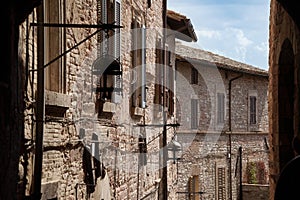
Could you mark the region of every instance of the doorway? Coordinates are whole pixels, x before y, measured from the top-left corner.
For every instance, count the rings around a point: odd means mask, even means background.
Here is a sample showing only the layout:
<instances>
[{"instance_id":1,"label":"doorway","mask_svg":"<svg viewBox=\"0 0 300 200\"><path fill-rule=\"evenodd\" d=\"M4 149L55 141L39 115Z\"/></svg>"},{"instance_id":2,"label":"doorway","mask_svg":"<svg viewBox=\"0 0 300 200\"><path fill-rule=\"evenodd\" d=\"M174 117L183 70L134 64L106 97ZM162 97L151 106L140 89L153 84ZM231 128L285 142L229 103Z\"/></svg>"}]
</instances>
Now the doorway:
<instances>
[{"instance_id":1,"label":"doorway","mask_svg":"<svg viewBox=\"0 0 300 200\"><path fill-rule=\"evenodd\" d=\"M279 162L280 172L283 168L294 156L294 152L292 146L292 142L294 135L294 74L294 55L292 45L290 41L287 38L282 45L280 54L279 59L279 69L278 84L278 88L279 122Z\"/></svg>"}]
</instances>

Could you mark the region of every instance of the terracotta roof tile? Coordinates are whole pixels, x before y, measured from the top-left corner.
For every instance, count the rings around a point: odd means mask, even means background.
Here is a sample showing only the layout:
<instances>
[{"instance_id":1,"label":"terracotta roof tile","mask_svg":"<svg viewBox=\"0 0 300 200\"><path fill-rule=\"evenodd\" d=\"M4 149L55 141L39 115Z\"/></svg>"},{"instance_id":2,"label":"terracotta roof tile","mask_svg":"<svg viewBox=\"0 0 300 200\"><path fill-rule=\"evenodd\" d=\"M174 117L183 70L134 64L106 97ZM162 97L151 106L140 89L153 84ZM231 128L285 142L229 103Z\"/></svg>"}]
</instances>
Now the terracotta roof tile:
<instances>
[{"instance_id":1,"label":"terracotta roof tile","mask_svg":"<svg viewBox=\"0 0 300 200\"><path fill-rule=\"evenodd\" d=\"M196 48L185 45L179 42L176 42L176 48L175 52L176 52L178 58L182 58L187 60L190 62L200 62L209 65L215 65L220 68L222 69L229 70L246 73L251 74L264 76L268 76L268 71L250 65L227 58L211 52Z\"/></svg>"}]
</instances>

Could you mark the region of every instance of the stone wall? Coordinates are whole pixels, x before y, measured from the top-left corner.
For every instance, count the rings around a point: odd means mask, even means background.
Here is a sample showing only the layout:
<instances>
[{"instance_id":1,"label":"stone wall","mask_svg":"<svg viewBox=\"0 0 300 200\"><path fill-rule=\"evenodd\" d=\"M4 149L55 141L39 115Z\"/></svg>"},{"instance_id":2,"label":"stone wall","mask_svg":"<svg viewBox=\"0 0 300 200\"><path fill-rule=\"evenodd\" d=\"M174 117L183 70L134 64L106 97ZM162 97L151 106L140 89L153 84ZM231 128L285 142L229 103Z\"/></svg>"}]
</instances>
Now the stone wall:
<instances>
[{"instance_id":1,"label":"stone wall","mask_svg":"<svg viewBox=\"0 0 300 200\"><path fill-rule=\"evenodd\" d=\"M238 177L239 167L237 164L239 158L239 148L242 147L242 183L258 183L269 184L269 167L268 163L269 151L268 128L268 79L266 76L252 75L245 73L243 74L224 69L220 69L213 65L204 64L200 62L188 60L188 61L179 60L177 63L177 83L178 113L180 116L180 126L177 133L177 137L183 146L183 153L181 158L178 163L178 193L178 199L188 197L186 192L190 192L190 181L191 177L198 177L199 181L199 190L203 199L217 199L218 187L217 169L221 168L225 168L225 192L228 199L231 196L234 200L238 193L239 175ZM225 93L225 118L224 123L220 124L217 120L217 93ZM255 95L257 98L257 123L251 125L249 119L249 95ZM198 108L197 112L198 120L198 126L195 130L191 128L192 113L191 99L198 99ZM197 68L198 73L198 84L191 84L191 67ZM240 77L231 82L231 125L229 122L229 81L236 77Z\"/></svg>"},{"instance_id":2,"label":"stone wall","mask_svg":"<svg viewBox=\"0 0 300 200\"><path fill-rule=\"evenodd\" d=\"M217 182L216 170L219 166L226 169L226 178L227 196L230 192L230 183L232 183L232 196L235 200L237 193L239 181L238 175L239 169L237 162L239 158L239 148L242 148L242 183L260 182L267 185L269 181L268 173L269 175L268 160L269 152L265 145L264 138L267 138L267 133L263 134L259 133L248 134L244 133L231 135L231 144L230 146L229 134L213 135L211 132L211 135L203 133L199 133L195 135L192 144L183 144L187 146L181 158L178 162L178 185L177 192L189 192L189 178L192 176L199 176L199 191L204 192L201 197L204 199L215 199L217 191L216 180ZM253 168L254 172L250 172L248 166L253 163L261 165L262 166ZM187 133L178 134L178 138L182 141L184 137L187 137ZM250 173L255 173L255 177L253 181L250 177L254 175ZM231 165L231 177L229 176L230 170L229 171ZM257 177L260 172L261 177ZM230 147L231 149L231 155L230 152Z\"/></svg>"},{"instance_id":3,"label":"stone wall","mask_svg":"<svg viewBox=\"0 0 300 200\"><path fill-rule=\"evenodd\" d=\"M180 126L180 130L185 130L190 129L191 108L190 103L191 99L198 99L199 103L198 114L199 122L199 126L198 130L203 131L227 131L229 128L229 85L230 80L239 76L239 78L233 81L231 85L231 120L231 128L232 132L268 132L268 79L267 77L244 74L240 77L241 73L234 72L223 70L219 70L216 66L208 67L207 66L195 63L183 62L177 62L177 99L179 99L179 106L181 110L177 112L180 117L182 126ZM224 123L218 124L217 119L217 93L224 93L225 97L225 118ZM253 125L250 124L249 113L249 96L253 93L257 98L257 123ZM191 80L191 70L192 66L196 68L198 72L198 84L190 84Z\"/></svg>"},{"instance_id":4,"label":"stone wall","mask_svg":"<svg viewBox=\"0 0 300 200\"><path fill-rule=\"evenodd\" d=\"M47 91L45 124L44 131L42 185L43 199L53 198L66 199L85 199L87 194L86 188L83 153L86 147L95 144L99 145L100 160L109 175L111 197L115 199L128 199L157 198L158 188L161 178L161 140L162 126L154 126L140 127L136 124L161 124L161 113L158 118L154 113L154 104L155 86L154 82L156 61L156 41L162 38L162 1L152 1L151 7L148 7L147 2L122 0L121 5L121 51L120 61L122 65L123 75L123 95L120 104L109 104L114 107L113 111L102 118L97 118L95 99L91 90L92 86L91 66L97 55L97 40L94 36L65 55L66 67L66 93L60 93ZM131 112L130 100L131 96L132 52L131 23L134 18L147 28L146 72L147 82L147 107L139 110L139 115L133 116ZM84 1L71 0L66 3L66 16L65 23L70 24L97 24L96 0ZM36 69L37 57L37 28L30 27L30 22L36 20L36 11L30 15L28 22L21 25L20 44L20 53L24 61L28 58L29 69ZM25 112L25 137L33 143L35 132L35 111L34 107L37 78L35 71L30 71L27 75L28 81L26 94L29 98ZM66 38L66 49L69 49L93 33L94 29L84 28L65 28ZM34 175L33 160L34 148L30 148L26 159L26 173L27 186L26 195L29 196L32 192L32 179ZM146 134L146 139L149 143L147 147L147 165L139 166L139 153L138 138L140 133ZM169 176L168 180L171 186L176 177L175 166L169 165ZM168 142L174 133L174 129L168 129ZM98 137L98 143L93 143L92 136L95 132ZM174 199L175 194L170 185L170 199ZM167 123L174 123L171 115ZM85 138L80 135L82 130L85 130ZM94 198L96 194L92 193L90 197Z\"/></svg>"},{"instance_id":5,"label":"stone wall","mask_svg":"<svg viewBox=\"0 0 300 200\"><path fill-rule=\"evenodd\" d=\"M254 199L259 200L268 200L269 198L269 187L268 185L264 185L248 184L244 184L242 185L243 191L243 199L246 200L250 200Z\"/></svg>"},{"instance_id":6,"label":"stone wall","mask_svg":"<svg viewBox=\"0 0 300 200\"><path fill-rule=\"evenodd\" d=\"M280 171L280 160L284 160L285 154L282 159L279 157L280 153L280 142L283 143L283 139L281 142L280 137L287 134L280 134L279 122L280 123L279 117L282 116L279 109L280 106L285 106L280 103L280 98L284 95L279 93L279 87L285 87L284 84L279 83L279 78L285 78L280 71L280 67L286 68L289 66L280 66L280 53L284 50L283 45L284 41L288 41L291 45L292 54L291 57L284 58L283 55L281 59L287 59L291 62L295 62L292 67L294 75L293 93L293 110L299 110L299 90L299 64L300 60L299 53L300 49L299 45L300 35L299 30L297 26L289 15L281 5L276 0L272 0L270 10L270 25L269 36L270 40L269 47L269 65L270 67L269 72L270 76L269 87L269 109L270 131L270 142L271 146L270 159L270 199L274 199L274 193L277 181ZM294 130L293 135L299 135L299 129L294 127L299 127L299 113L293 113L293 121L294 123L290 129ZM288 141L288 148L291 149L291 141ZM290 89L286 89L287 92Z\"/></svg>"}]
</instances>

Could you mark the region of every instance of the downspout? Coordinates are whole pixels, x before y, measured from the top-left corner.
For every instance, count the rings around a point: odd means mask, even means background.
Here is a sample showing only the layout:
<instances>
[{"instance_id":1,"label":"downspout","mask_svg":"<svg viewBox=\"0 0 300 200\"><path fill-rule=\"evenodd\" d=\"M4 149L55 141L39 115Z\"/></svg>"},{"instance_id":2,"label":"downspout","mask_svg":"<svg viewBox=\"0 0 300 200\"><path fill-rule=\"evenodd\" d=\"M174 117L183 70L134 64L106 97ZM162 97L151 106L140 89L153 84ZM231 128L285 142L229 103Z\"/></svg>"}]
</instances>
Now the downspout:
<instances>
[{"instance_id":1,"label":"downspout","mask_svg":"<svg viewBox=\"0 0 300 200\"><path fill-rule=\"evenodd\" d=\"M167 135L166 122L167 118L165 108L166 102L166 93L164 89L163 94L163 131L162 138L163 156L163 160L162 179L162 187L160 191L162 192L162 200L167 200L168 198L168 193L167 174ZM163 68L164 66L163 74L163 78L164 82L163 83L164 85L162 86L166 86L166 71L165 66L166 62L165 60L166 54L165 50L166 42L166 33L167 13L167 0L163 0L163 8L162 12L163 24L163 36L162 40L163 46Z\"/></svg>"},{"instance_id":2,"label":"downspout","mask_svg":"<svg viewBox=\"0 0 300 200\"><path fill-rule=\"evenodd\" d=\"M232 174L231 176L232 170L232 160L231 155L232 147L231 143L232 125L231 120L232 122L232 112L231 105L232 101L231 100L232 86L232 82L242 77L243 75L244 74L240 74L240 75L233 78L229 80L229 92L228 96L229 102L229 109L228 118L229 116L228 123L228 130L229 136L228 134L229 144L229 150L228 154L229 170L229 199L232 200Z\"/></svg>"},{"instance_id":3,"label":"downspout","mask_svg":"<svg viewBox=\"0 0 300 200\"><path fill-rule=\"evenodd\" d=\"M38 45L38 50L37 69L38 67L37 74L37 82L36 105L36 127L35 144L34 167L34 199L41 199L41 185L42 173L43 151L43 146L44 124L44 114L45 108L44 95L44 26L39 26L37 31ZM44 22L43 4L37 8L37 18L40 23Z\"/></svg>"}]
</instances>

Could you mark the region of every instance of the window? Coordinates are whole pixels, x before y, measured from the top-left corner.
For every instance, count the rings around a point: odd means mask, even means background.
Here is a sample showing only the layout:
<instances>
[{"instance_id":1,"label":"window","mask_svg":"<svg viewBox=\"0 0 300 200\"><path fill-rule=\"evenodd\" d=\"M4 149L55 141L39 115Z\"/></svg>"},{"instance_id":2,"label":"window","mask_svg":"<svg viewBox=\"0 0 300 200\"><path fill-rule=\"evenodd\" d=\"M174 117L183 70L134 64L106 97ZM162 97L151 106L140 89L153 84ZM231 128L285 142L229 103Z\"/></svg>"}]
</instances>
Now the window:
<instances>
[{"instance_id":1,"label":"window","mask_svg":"<svg viewBox=\"0 0 300 200\"><path fill-rule=\"evenodd\" d=\"M132 73L131 87L132 89L132 106L134 107L138 107L145 108L146 106L146 64L146 28L142 26L135 20L134 19L131 26L132 30L132 68L133 66Z\"/></svg>"},{"instance_id":2,"label":"window","mask_svg":"<svg viewBox=\"0 0 300 200\"><path fill-rule=\"evenodd\" d=\"M159 39L156 44L156 67L156 71L155 73L156 77L155 84L155 88L154 103L160 105L162 105L163 95L163 76L162 59L163 61L162 44L161 39Z\"/></svg>"},{"instance_id":3,"label":"window","mask_svg":"<svg viewBox=\"0 0 300 200\"><path fill-rule=\"evenodd\" d=\"M199 175L194 175L189 178L189 198L187 199L192 200L200 200L200 194L199 179Z\"/></svg>"},{"instance_id":4,"label":"window","mask_svg":"<svg viewBox=\"0 0 300 200\"><path fill-rule=\"evenodd\" d=\"M198 84L198 70L196 68L192 67L191 70L191 84Z\"/></svg>"},{"instance_id":5,"label":"window","mask_svg":"<svg viewBox=\"0 0 300 200\"><path fill-rule=\"evenodd\" d=\"M169 51L169 48L167 44L165 47L165 78L166 82L165 91L167 92L165 102L166 107L168 108L168 112L169 116L173 114L174 110L174 72L173 68L171 64L171 51Z\"/></svg>"},{"instance_id":6,"label":"window","mask_svg":"<svg viewBox=\"0 0 300 200\"><path fill-rule=\"evenodd\" d=\"M167 101L169 102L167 103L169 115L172 115L174 112L174 80L175 82L174 77L174 71L172 67L173 66L167 66L167 70L169 71L168 75L169 79L168 98Z\"/></svg>"},{"instance_id":7,"label":"window","mask_svg":"<svg viewBox=\"0 0 300 200\"><path fill-rule=\"evenodd\" d=\"M256 96L251 96L249 97L250 101L250 123L251 125L256 124L257 120L256 119L257 102L256 103L257 99Z\"/></svg>"},{"instance_id":8,"label":"window","mask_svg":"<svg viewBox=\"0 0 300 200\"><path fill-rule=\"evenodd\" d=\"M157 42L156 47L156 73L155 90L154 103L156 104L163 105L163 103L168 108L168 112L169 116L173 114L174 112L174 92L175 76L175 72L171 64L171 53L168 48L168 45L165 46L165 52L163 49L162 44L160 38ZM166 98L164 100L163 97L165 91ZM164 66L163 60L164 60L166 64Z\"/></svg>"},{"instance_id":9,"label":"window","mask_svg":"<svg viewBox=\"0 0 300 200\"><path fill-rule=\"evenodd\" d=\"M197 129L198 127L198 99L191 99L191 129Z\"/></svg>"},{"instance_id":10,"label":"window","mask_svg":"<svg viewBox=\"0 0 300 200\"><path fill-rule=\"evenodd\" d=\"M98 42L98 55L99 57L107 55L113 58L118 61L120 61L121 50L120 45L120 36L121 32L119 28L113 30L105 31L100 31L97 38ZM114 23L117 25L121 25L121 15L120 11L121 9L121 5L119 0L98 0L98 8L97 12L99 21L104 24L109 23ZM107 88L122 88L121 75L116 75L114 76L102 76L100 80L100 86ZM121 99L121 91L115 92L117 91L102 91L101 98L115 103L119 103Z\"/></svg>"},{"instance_id":11,"label":"window","mask_svg":"<svg viewBox=\"0 0 300 200\"><path fill-rule=\"evenodd\" d=\"M217 166L216 169L216 199L219 200L226 200L226 168L224 167Z\"/></svg>"},{"instance_id":12,"label":"window","mask_svg":"<svg viewBox=\"0 0 300 200\"><path fill-rule=\"evenodd\" d=\"M224 93L217 93L217 123L219 124L223 124L225 120L225 97Z\"/></svg>"},{"instance_id":13,"label":"window","mask_svg":"<svg viewBox=\"0 0 300 200\"><path fill-rule=\"evenodd\" d=\"M66 47L66 41L65 32L63 28L55 27L45 27L45 53L44 51L45 59L45 64L50 62L65 51ZM56 92L65 93L66 89L65 84L66 84L65 71L65 57L61 57L63 58L58 59L48 66L45 71L45 89ZM64 6L65 2L64 0L45 0L44 3L44 9L45 23L52 23L61 24L65 22L65 10Z\"/></svg>"},{"instance_id":14,"label":"window","mask_svg":"<svg viewBox=\"0 0 300 200\"><path fill-rule=\"evenodd\" d=\"M104 24L107 23L115 23L115 25L121 25L121 12L120 14L121 7L120 0L99 0L98 3L98 18L100 22ZM108 33L102 30L98 36L98 40L100 45L100 55L108 54L115 57L115 58L119 59L120 55L120 33L121 33L119 28L117 28L113 30L109 30ZM108 40L107 38L108 35Z\"/></svg>"}]
</instances>

